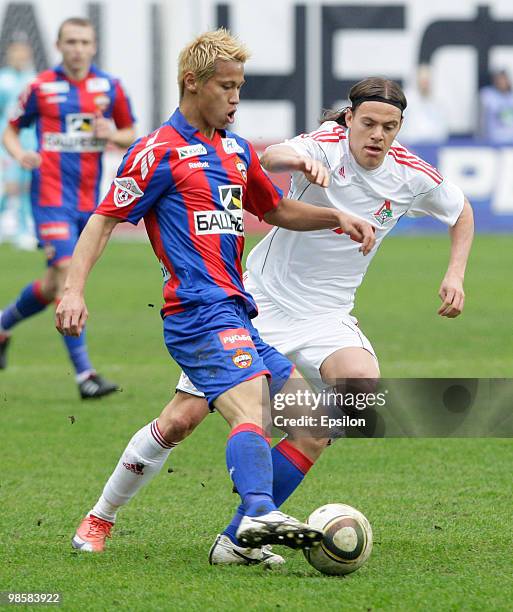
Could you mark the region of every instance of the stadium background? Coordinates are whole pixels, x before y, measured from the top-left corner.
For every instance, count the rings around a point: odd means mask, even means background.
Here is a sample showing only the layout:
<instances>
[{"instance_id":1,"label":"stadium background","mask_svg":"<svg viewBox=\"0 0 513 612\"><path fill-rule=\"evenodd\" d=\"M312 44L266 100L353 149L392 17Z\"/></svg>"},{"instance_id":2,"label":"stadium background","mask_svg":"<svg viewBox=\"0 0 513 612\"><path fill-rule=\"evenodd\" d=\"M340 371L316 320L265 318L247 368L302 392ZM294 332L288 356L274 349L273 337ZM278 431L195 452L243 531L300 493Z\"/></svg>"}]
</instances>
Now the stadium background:
<instances>
[{"instance_id":1,"label":"stadium background","mask_svg":"<svg viewBox=\"0 0 513 612\"><path fill-rule=\"evenodd\" d=\"M259 150L272 143L315 128L322 109L343 105L351 84L367 75L378 74L393 78L407 86L414 82L417 65L427 63L431 66L434 95L444 100L451 139L442 146L420 146L413 142L407 144L461 187L475 207L477 231L512 231L513 225L513 147L500 147L472 138L478 117L478 89L488 83L490 70L501 66L513 73L513 5L507 0L469 0L435 1L405 0L400 2L313 0L306 2L260 0L258 5L248 0L221 3L210 0L159 2L148 0L111 0L103 2L58 1L4 2L0 1L1 36L0 61L11 38L24 32L34 47L38 70L58 60L54 44L56 28L66 15L87 14L97 26L99 42L97 64L122 78L134 103L140 136L157 127L177 105L176 60L179 50L197 33L222 24L231 28L249 45L253 55L247 66L247 80L234 129L249 138ZM443 231L443 227L428 220L412 222L406 219L398 225L398 232ZM119 153L111 152L106 157L105 190L119 161ZM277 181L286 188L287 179L279 176ZM249 230L261 230L249 219Z\"/></svg>"},{"instance_id":2,"label":"stadium background","mask_svg":"<svg viewBox=\"0 0 513 612\"><path fill-rule=\"evenodd\" d=\"M215 415L171 456L167 469L125 509L105 555L92 558L73 554L68 546L74 527L96 497L129 437L165 404L177 374L163 346L159 319L160 273L148 244L120 241L110 245L91 278L87 297L92 319L88 344L100 370L123 384L123 393L93 405L81 404L49 312L17 328L10 352L10 366L0 377L0 425L3 465L0 476L0 589L62 591L64 610L274 609L307 610L505 610L511 608L511 440L487 439L345 440L326 453L286 510L303 517L321 503L341 500L365 511L374 526L376 544L370 562L348 580L334 580L315 574L298 554L289 553L287 567L272 574L259 568L209 568L205 556L213 535L229 517L235 503L223 465L226 427ZM230 26L253 50L236 128L259 148L316 126L320 108L343 103L349 83L378 72L409 85L421 60L431 62L436 90L446 98L452 141L421 152L464 189L475 208L478 232L466 281L468 300L464 316L452 323L436 317L438 286L448 257L445 227L417 221L397 228L404 233L429 232L424 236L390 237L373 264L358 297L357 314L380 357L384 377L507 377L513 370L510 323L513 317L512 257L513 203L513 149L470 139L477 112L477 93L492 66L507 66L513 75L513 6L510 1L439 0L322 2L173 0L159 3L142 0L91 2L45 0L36 2L0 2L0 60L12 35L24 30L35 48L38 70L58 60L53 45L58 24L70 15L90 15L99 30L99 66L121 77L132 98L141 135L157 126L176 106L176 56L192 35L221 24ZM4 303L41 268L41 256L0 245L0 304ZM111 150L106 163L106 182L115 168L120 154Z\"/></svg>"}]
</instances>

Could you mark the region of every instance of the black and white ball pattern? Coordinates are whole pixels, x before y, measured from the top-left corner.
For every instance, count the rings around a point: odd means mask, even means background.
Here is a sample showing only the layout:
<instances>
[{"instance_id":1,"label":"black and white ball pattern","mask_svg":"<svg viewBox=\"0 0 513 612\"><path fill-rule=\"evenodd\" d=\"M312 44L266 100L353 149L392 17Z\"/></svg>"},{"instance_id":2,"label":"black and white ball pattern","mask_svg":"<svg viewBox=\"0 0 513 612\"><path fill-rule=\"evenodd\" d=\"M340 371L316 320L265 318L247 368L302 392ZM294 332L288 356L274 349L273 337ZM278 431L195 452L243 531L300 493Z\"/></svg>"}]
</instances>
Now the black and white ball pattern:
<instances>
[{"instance_id":1,"label":"black and white ball pattern","mask_svg":"<svg viewBox=\"0 0 513 612\"><path fill-rule=\"evenodd\" d=\"M344 504L327 504L314 511L307 520L308 524L323 531L324 536L319 546L305 551L305 556L310 564L322 573L333 575L343 575L353 572L363 565L370 555L372 548L372 529L366 517L356 509Z\"/></svg>"}]
</instances>

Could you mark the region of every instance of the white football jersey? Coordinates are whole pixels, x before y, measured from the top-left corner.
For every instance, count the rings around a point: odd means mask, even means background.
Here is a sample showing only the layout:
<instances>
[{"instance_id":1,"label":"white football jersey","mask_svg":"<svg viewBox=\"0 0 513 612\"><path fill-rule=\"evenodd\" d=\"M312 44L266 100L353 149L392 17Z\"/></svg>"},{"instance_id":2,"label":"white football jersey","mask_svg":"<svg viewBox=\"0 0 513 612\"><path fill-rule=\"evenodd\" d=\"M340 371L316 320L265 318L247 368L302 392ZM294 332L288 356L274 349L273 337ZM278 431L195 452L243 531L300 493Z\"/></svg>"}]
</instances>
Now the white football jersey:
<instances>
[{"instance_id":1,"label":"white football jersey","mask_svg":"<svg viewBox=\"0 0 513 612\"><path fill-rule=\"evenodd\" d=\"M414 216L430 215L450 226L455 224L463 208L464 196L460 188L443 178L437 170L395 141L381 166L373 170L367 170L357 164L349 148L348 131L334 121L322 123L319 129L309 134L304 134L284 143L301 154L323 162L330 170L330 186L324 188L311 184L301 172L293 172L289 197L320 206L335 208L368 221L376 228L376 244L371 253L364 257L359 251L360 245L348 236L332 230L297 232L275 227L250 253L247 262L249 285L254 284L286 312L297 318L308 318L313 313L322 313L337 310L349 313L353 308L356 289L360 286L369 265L384 238L392 229L403 215Z\"/></svg>"}]
</instances>

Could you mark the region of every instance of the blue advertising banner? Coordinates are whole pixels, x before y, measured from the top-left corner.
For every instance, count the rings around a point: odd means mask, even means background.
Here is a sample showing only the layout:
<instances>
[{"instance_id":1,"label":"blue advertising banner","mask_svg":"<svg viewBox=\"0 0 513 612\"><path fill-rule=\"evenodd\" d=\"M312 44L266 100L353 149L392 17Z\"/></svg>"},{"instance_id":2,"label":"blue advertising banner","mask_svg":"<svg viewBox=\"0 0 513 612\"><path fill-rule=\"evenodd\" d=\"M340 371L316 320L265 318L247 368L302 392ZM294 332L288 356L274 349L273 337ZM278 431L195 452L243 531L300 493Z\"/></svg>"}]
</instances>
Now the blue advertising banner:
<instances>
[{"instance_id":1,"label":"blue advertising banner","mask_svg":"<svg viewBox=\"0 0 513 612\"><path fill-rule=\"evenodd\" d=\"M513 146L500 146L473 139L452 139L443 145L426 145L406 144L408 149L438 169L443 176L456 184L463 190L473 207L477 232L513 232ZM409 218L404 216L395 228L394 233L411 233L446 232L445 226L438 221L428 218Z\"/></svg>"}]
</instances>

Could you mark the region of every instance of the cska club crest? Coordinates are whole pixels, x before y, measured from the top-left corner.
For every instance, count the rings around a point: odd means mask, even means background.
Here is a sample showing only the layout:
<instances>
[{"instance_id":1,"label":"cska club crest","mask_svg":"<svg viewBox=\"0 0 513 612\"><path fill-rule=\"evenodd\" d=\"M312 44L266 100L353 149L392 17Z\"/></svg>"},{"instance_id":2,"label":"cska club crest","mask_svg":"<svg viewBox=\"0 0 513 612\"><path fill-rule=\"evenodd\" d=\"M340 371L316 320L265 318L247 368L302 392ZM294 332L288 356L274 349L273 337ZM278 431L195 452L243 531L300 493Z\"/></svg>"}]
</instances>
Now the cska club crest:
<instances>
[{"instance_id":1,"label":"cska club crest","mask_svg":"<svg viewBox=\"0 0 513 612\"><path fill-rule=\"evenodd\" d=\"M101 95L97 95L94 99L94 103L97 109L102 113L107 110L110 104L110 97L104 94L99 94Z\"/></svg>"},{"instance_id":2,"label":"cska club crest","mask_svg":"<svg viewBox=\"0 0 513 612\"><path fill-rule=\"evenodd\" d=\"M245 369L250 367L252 363L253 359L252 355L246 350L238 349L232 357L232 360L235 366L241 369Z\"/></svg>"},{"instance_id":3,"label":"cska club crest","mask_svg":"<svg viewBox=\"0 0 513 612\"><path fill-rule=\"evenodd\" d=\"M114 179L115 188L113 200L116 207L120 208L128 206L136 199L144 195L143 191L139 187L136 181L131 177L127 177L123 178L118 178Z\"/></svg>"},{"instance_id":4,"label":"cska club crest","mask_svg":"<svg viewBox=\"0 0 513 612\"><path fill-rule=\"evenodd\" d=\"M246 181L247 183L247 170L246 166L243 161L239 158L237 156L236 161L236 167L245 183Z\"/></svg>"},{"instance_id":5,"label":"cska club crest","mask_svg":"<svg viewBox=\"0 0 513 612\"><path fill-rule=\"evenodd\" d=\"M382 226L384 225L393 218L391 206L391 202L389 200L385 200L383 204L373 215L380 225Z\"/></svg>"}]
</instances>

